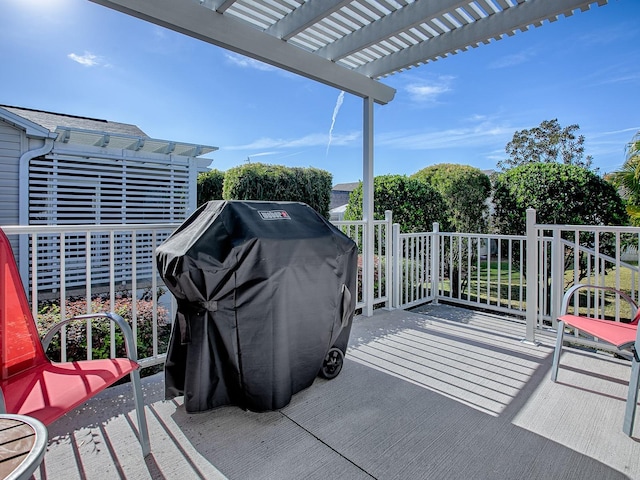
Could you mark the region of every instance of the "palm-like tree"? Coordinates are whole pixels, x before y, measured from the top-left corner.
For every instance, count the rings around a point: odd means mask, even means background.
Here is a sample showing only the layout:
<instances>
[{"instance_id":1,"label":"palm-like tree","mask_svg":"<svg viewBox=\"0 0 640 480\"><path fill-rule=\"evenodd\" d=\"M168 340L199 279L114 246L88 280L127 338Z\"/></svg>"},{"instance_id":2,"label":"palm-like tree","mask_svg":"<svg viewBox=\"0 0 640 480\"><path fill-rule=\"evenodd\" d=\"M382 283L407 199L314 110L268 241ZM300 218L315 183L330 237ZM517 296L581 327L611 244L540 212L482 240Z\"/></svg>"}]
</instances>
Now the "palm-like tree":
<instances>
[{"instance_id":1,"label":"palm-like tree","mask_svg":"<svg viewBox=\"0 0 640 480\"><path fill-rule=\"evenodd\" d=\"M620 170L612 173L610 178L613 184L621 190L621 193L627 202L627 212L633 225L640 226L640 130L634 136L626 148L626 158L625 162Z\"/></svg>"}]
</instances>

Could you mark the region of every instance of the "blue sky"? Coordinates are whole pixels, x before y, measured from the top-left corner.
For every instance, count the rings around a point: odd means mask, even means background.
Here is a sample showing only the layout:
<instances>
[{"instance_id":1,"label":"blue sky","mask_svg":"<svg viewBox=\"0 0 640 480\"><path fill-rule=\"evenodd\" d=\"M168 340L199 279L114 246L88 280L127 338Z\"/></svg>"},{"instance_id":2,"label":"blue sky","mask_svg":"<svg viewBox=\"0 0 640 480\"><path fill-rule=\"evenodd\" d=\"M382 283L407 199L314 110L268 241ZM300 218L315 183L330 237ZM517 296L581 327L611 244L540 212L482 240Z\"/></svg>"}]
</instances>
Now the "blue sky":
<instances>
[{"instance_id":1,"label":"blue sky","mask_svg":"<svg viewBox=\"0 0 640 480\"><path fill-rule=\"evenodd\" d=\"M225 51L221 49L94 4L86 0L1 0L0 59L0 103L135 124L151 137L216 146L221 149L210 155L215 169L226 170L247 161L325 169L333 175L334 184L362 179L362 100L351 95ZM586 153L592 155L601 174L622 166L625 146L640 128L640 0L610 0L609 4L476 48L382 80L397 90L396 98L388 105L375 107L375 175L394 173L408 175L436 163L460 163L491 170L505 156L504 147L515 131L536 126L542 121L557 118L561 125L579 124L586 141Z\"/></svg>"}]
</instances>

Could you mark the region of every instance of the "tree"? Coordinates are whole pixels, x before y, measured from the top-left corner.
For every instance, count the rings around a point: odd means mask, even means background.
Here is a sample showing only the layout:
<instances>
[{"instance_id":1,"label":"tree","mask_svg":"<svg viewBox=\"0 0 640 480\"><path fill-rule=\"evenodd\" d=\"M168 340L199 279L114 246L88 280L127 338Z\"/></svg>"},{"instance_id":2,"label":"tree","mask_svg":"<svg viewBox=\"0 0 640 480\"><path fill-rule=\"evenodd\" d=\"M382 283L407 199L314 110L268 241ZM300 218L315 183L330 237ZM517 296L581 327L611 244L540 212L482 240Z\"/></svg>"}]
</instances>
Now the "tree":
<instances>
[{"instance_id":1,"label":"tree","mask_svg":"<svg viewBox=\"0 0 640 480\"><path fill-rule=\"evenodd\" d=\"M392 210L395 222L400 224L401 231L405 233L424 232L431 231L433 222L440 222L444 229L448 228L446 216L446 205L440 194L431 186L418 180L402 175L383 175L374 178L374 219L384 219L384 210ZM363 192L362 183L351 193L345 216L345 220L362 220L362 206Z\"/></svg>"},{"instance_id":2,"label":"tree","mask_svg":"<svg viewBox=\"0 0 640 480\"><path fill-rule=\"evenodd\" d=\"M493 194L493 200L495 208L494 223L499 234L524 234L526 227L526 208L536 208L537 222L543 224L601 225L626 225L628 220L622 200L613 186L591 171L580 166L554 163L528 163L511 169L497 176Z\"/></svg>"},{"instance_id":3,"label":"tree","mask_svg":"<svg viewBox=\"0 0 640 480\"><path fill-rule=\"evenodd\" d=\"M447 213L448 221L453 231L472 233L485 233L487 229L488 206L487 201L491 193L491 183L489 177L479 169L467 165L449 164L437 164L423 169L413 174L410 178L416 179L428 184L439 192L447 205Z\"/></svg>"},{"instance_id":4,"label":"tree","mask_svg":"<svg viewBox=\"0 0 640 480\"><path fill-rule=\"evenodd\" d=\"M494 186L494 218L498 233L522 235L526 229L526 208L536 208L536 221L540 224L595 225L625 225L628 221L623 202L614 186L586 168L573 165L553 163L529 163L514 168L497 176ZM596 236L591 232L585 231L580 234L579 242L585 249L592 250L598 245L598 251L605 255L615 255L616 241L614 236L604 235ZM588 255L567 249L564 256L564 271L573 267L578 253L577 263L579 270L576 275L579 280L585 278L589 273ZM546 278L551 279L551 267L550 252L547 250L547 271ZM566 232L561 235L568 240L574 240L573 235ZM512 258L511 262L518 262L519 258ZM547 295L551 295L551 288L547 288Z\"/></svg>"},{"instance_id":5,"label":"tree","mask_svg":"<svg viewBox=\"0 0 640 480\"><path fill-rule=\"evenodd\" d=\"M200 173L197 178L197 205L199 206L211 200L221 200L222 196L224 177L224 172L214 169L213 169L206 172Z\"/></svg>"},{"instance_id":6,"label":"tree","mask_svg":"<svg viewBox=\"0 0 640 480\"><path fill-rule=\"evenodd\" d=\"M506 145L505 150L509 157L497 163L497 167L503 171L521 165L531 163L546 163L555 162L570 165L574 165L591 169L592 156L584 156L584 143L585 139L583 135L575 136L580 126L575 124L562 128L557 119L542 121L540 125L531 129L526 129L515 132L511 141Z\"/></svg>"},{"instance_id":7,"label":"tree","mask_svg":"<svg viewBox=\"0 0 640 480\"><path fill-rule=\"evenodd\" d=\"M627 146L626 151L626 159L621 169L609 175L610 180L620 191L622 196L626 201L626 209L631 221L634 226L640 226L640 131L638 131Z\"/></svg>"}]
</instances>

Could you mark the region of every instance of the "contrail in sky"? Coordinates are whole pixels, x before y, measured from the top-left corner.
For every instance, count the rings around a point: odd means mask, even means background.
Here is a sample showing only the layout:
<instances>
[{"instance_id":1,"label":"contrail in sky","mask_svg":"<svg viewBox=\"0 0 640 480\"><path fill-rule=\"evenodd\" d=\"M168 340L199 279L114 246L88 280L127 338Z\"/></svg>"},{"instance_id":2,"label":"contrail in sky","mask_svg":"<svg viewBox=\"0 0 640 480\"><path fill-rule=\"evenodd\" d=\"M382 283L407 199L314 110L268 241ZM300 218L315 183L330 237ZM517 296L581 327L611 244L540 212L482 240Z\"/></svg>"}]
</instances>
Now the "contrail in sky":
<instances>
[{"instance_id":1,"label":"contrail in sky","mask_svg":"<svg viewBox=\"0 0 640 480\"><path fill-rule=\"evenodd\" d=\"M332 134L336 119L339 111L344 99L344 91L341 91L337 99L335 107L333 112L331 126L330 126L328 142L327 147L326 154L328 157L328 153L332 140Z\"/></svg>"}]
</instances>

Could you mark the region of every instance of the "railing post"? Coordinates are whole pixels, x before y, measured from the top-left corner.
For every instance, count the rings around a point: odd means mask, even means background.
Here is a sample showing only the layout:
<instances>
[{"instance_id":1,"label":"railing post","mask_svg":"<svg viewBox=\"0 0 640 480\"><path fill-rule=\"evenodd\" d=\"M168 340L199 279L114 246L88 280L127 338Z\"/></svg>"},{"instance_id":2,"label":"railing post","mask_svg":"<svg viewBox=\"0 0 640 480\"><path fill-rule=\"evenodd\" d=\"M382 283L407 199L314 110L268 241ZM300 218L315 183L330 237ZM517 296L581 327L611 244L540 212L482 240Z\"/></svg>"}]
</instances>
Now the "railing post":
<instances>
[{"instance_id":1,"label":"railing post","mask_svg":"<svg viewBox=\"0 0 640 480\"><path fill-rule=\"evenodd\" d=\"M392 241L392 228L393 224L392 219L392 210L386 210L385 213L384 238L384 276L380 277L379 281L384 280L385 287L384 292L387 299L385 303L385 309L389 310L393 310L392 285L393 277L391 265L392 265L393 250Z\"/></svg>"},{"instance_id":2,"label":"railing post","mask_svg":"<svg viewBox=\"0 0 640 480\"><path fill-rule=\"evenodd\" d=\"M553 237L551 255L551 284L550 288L551 300L551 307L550 311L553 328L557 328L557 319L560 314L562 299L564 292L564 250L559 228L553 229Z\"/></svg>"},{"instance_id":3,"label":"railing post","mask_svg":"<svg viewBox=\"0 0 640 480\"><path fill-rule=\"evenodd\" d=\"M432 296L434 300L434 304L438 304L439 293L440 289L440 248L440 238L439 223L434 221L433 226L431 259L430 266L431 264L431 271L427 273L431 281ZM427 265L428 268L429 263Z\"/></svg>"},{"instance_id":4,"label":"railing post","mask_svg":"<svg viewBox=\"0 0 640 480\"><path fill-rule=\"evenodd\" d=\"M392 250L393 254L392 261L393 265L391 278L393 279L392 298L392 306L395 308L400 308L401 302L401 274L402 252L401 250L402 246L400 242L400 224L392 224Z\"/></svg>"},{"instance_id":5,"label":"railing post","mask_svg":"<svg viewBox=\"0 0 640 480\"><path fill-rule=\"evenodd\" d=\"M538 300L537 296L538 292L538 245L536 227L536 211L532 208L526 209L526 309L526 327L525 342L535 344L535 331L537 322L538 304Z\"/></svg>"}]
</instances>

